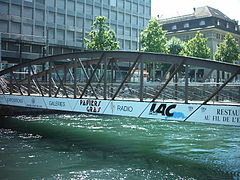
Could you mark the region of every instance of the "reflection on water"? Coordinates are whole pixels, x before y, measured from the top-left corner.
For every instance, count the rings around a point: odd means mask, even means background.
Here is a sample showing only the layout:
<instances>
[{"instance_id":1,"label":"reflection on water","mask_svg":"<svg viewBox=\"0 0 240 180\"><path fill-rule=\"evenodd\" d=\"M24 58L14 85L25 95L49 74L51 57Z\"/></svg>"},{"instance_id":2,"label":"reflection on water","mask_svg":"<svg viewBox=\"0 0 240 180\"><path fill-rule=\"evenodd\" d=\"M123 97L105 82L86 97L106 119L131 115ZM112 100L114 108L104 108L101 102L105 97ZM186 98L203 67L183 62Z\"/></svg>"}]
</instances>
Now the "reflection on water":
<instances>
[{"instance_id":1,"label":"reflection on water","mask_svg":"<svg viewBox=\"0 0 240 180\"><path fill-rule=\"evenodd\" d=\"M145 119L124 117L104 116L77 114L66 114L62 115L22 116L14 118L4 118L0 120L0 179L69 179L73 178L86 179L225 179L236 179L240 178L240 131L239 127L235 127L189 123L163 121L152 119Z\"/></svg>"}]
</instances>

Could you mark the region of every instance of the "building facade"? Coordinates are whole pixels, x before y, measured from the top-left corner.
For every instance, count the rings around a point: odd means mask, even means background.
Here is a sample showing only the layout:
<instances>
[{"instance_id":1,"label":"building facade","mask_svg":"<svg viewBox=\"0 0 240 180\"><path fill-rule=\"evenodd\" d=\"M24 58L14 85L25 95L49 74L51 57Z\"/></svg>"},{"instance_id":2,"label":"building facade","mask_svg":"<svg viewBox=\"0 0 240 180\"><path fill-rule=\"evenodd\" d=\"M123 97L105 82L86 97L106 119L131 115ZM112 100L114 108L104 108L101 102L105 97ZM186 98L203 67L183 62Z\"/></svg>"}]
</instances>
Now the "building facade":
<instances>
[{"instance_id":1,"label":"building facade","mask_svg":"<svg viewBox=\"0 0 240 180\"><path fill-rule=\"evenodd\" d=\"M208 46L211 51L211 59L214 59L214 55L217 49L218 44L224 40L224 36L228 33L232 34L240 46L240 28L238 23L236 20L232 20L220 11L216 9L206 6L202 7L194 8L194 12L191 14L175 17L164 19L159 19L159 22L163 25L163 29L167 31L167 38L169 39L174 36L182 40L183 41L187 41L191 39L195 36L197 32L201 32L204 36L204 37L208 39ZM189 74L191 81L202 81L203 77L209 73L209 70L205 69L200 69L191 67ZM217 77L217 73L212 73L211 80L215 81ZM219 79L225 79L226 75L223 73ZM235 63L239 63L239 60L234 60Z\"/></svg>"},{"instance_id":2,"label":"building facade","mask_svg":"<svg viewBox=\"0 0 240 180\"><path fill-rule=\"evenodd\" d=\"M80 51L85 49L84 39L87 35L96 16L106 16L111 29L115 31L119 42L121 50L138 50L138 40L140 31L143 30L151 17L151 0L0 0L0 25L1 51L0 56L3 64L18 63L44 56L58 54Z\"/></svg>"},{"instance_id":3,"label":"building facade","mask_svg":"<svg viewBox=\"0 0 240 180\"><path fill-rule=\"evenodd\" d=\"M163 29L167 31L167 36L169 39L174 36L181 39L182 41L186 41L194 37L199 30L204 36L204 37L208 38L208 45L211 50L211 58L214 59L214 54L217 49L217 45L224 40L225 33L231 33L237 41L240 46L240 29L237 21L231 19L224 14L218 10L207 6L202 7L194 8L194 12L191 14L176 17L165 19L159 19L159 23L163 24Z\"/></svg>"}]
</instances>

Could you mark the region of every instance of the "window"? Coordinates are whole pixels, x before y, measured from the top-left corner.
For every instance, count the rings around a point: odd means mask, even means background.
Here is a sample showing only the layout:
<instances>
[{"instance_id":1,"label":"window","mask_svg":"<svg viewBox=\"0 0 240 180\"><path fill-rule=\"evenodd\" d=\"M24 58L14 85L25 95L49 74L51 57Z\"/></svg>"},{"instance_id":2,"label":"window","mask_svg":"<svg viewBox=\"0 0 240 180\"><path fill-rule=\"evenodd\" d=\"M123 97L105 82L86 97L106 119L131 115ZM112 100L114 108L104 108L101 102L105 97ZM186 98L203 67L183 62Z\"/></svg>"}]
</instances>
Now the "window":
<instances>
[{"instance_id":1,"label":"window","mask_svg":"<svg viewBox=\"0 0 240 180\"><path fill-rule=\"evenodd\" d=\"M19 46L20 48L19 44L14 43L12 42L8 42L8 50L13 51L19 51Z\"/></svg>"},{"instance_id":2,"label":"window","mask_svg":"<svg viewBox=\"0 0 240 180\"><path fill-rule=\"evenodd\" d=\"M137 50L137 42L132 42L132 48L133 50Z\"/></svg>"},{"instance_id":3,"label":"window","mask_svg":"<svg viewBox=\"0 0 240 180\"><path fill-rule=\"evenodd\" d=\"M138 5L135 3L134 2L132 8L133 12L137 13L138 11Z\"/></svg>"},{"instance_id":4,"label":"window","mask_svg":"<svg viewBox=\"0 0 240 180\"><path fill-rule=\"evenodd\" d=\"M44 28L41 26L36 26L35 29L35 35L38 36L44 36Z\"/></svg>"},{"instance_id":5,"label":"window","mask_svg":"<svg viewBox=\"0 0 240 180\"><path fill-rule=\"evenodd\" d=\"M117 20L117 12L116 11L112 11L111 14L111 19L113 20Z\"/></svg>"},{"instance_id":6,"label":"window","mask_svg":"<svg viewBox=\"0 0 240 180\"><path fill-rule=\"evenodd\" d=\"M64 25L65 25L65 15L61 14L57 14L57 24Z\"/></svg>"},{"instance_id":7,"label":"window","mask_svg":"<svg viewBox=\"0 0 240 180\"><path fill-rule=\"evenodd\" d=\"M74 20L74 16L67 16L67 22L69 26L75 26Z\"/></svg>"},{"instance_id":8,"label":"window","mask_svg":"<svg viewBox=\"0 0 240 180\"><path fill-rule=\"evenodd\" d=\"M57 39L60 40L65 40L65 34L64 30L57 30Z\"/></svg>"},{"instance_id":9,"label":"window","mask_svg":"<svg viewBox=\"0 0 240 180\"><path fill-rule=\"evenodd\" d=\"M0 12L1 16L4 15L8 15L8 4L6 3L0 2L0 6L1 14Z\"/></svg>"},{"instance_id":10,"label":"window","mask_svg":"<svg viewBox=\"0 0 240 180\"><path fill-rule=\"evenodd\" d=\"M65 5L65 0L59 0L55 1L57 2L57 8L61 9L65 9L66 3Z\"/></svg>"},{"instance_id":11,"label":"window","mask_svg":"<svg viewBox=\"0 0 240 180\"><path fill-rule=\"evenodd\" d=\"M139 12L142 16L144 13L144 6L143 5L139 5Z\"/></svg>"},{"instance_id":12,"label":"window","mask_svg":"<svg viewBox=\"0 0 240 180\"><path fill-rule=\"evenodd\" d=\"M11 25L11 32L13 33L20 34L21 32L21 24L20 23L12 22Z\"/></svg>"},{"instance_id":13,"label":"window","mask_svg":"<svg viewBox=\"0 0 240 180\"><path fill-rule=\"evenodd\" d=\"M132 24L137 25L138 25L138 20L137 16L132 16Z\"/></svg>"},{"instance_id":14,"label":"window","mask_svg":"<svg viewBox=\"0 0 240 180\"><path fill-rule=\"evenodd\" d=\"M217 24L219 27L220 23L220 20L217 20Z\"/></svg>"},{"instance_id":15,"label":"window","mask_svg":"<svg viewBox=\"0 0 240 180\"><path fill-rule=\"evenodd\" d=\"M0 32L8 32L8 22L6 21L0 21Z\"/></svg>"},{"instance_id":16,"label":"window","mask_svg":"<svg viewBox=\"0 0 240 180\"><path fill-rule=\"evenodd\" d=\"M11 15L16 16L21 16L21 6L16 5L12 4L11 7Z\"/></svg>"},{"instance_id":17,"label":"window","mask_svg":"<svg viewBox=\"0 0 240 180\"><path fill-rule=\"evenodd\" d=\"M72 31L67 31L67 40L70 41L74 41L74 32Z\"/></svg>"},{"instance_id":18,"label":"window","mask_svg":"<svg viewBox=\"0 0 240 180\"><path fill-rule=\"evenodd\" d=\"M52 28L48 28L48 38L51 39L55 39L55 30Z\"/></svg>"},{"instance_id":19,"label":"window","mask_svg":"<svg viewBox=\"0 0 240 180\"><path fill-rule=\"evenodd\" d=\"M86 5L86 11L87 15L92 15L93 13L93 7L90 5ZM107 17L108 17L108 16L107 15Z\"/></svg>"},{"instance_id":20,"label":"window","mask_svg":"<svg viewBox=\"0 0 240 180\"><path fill-rule=\"evenodd\" d=\"M229 28L229 23L227 23L226 26L226 28Z\"/></svg>"},{"instance_id":21,"label":"window","mask_svg":"<svg viewBox=\"0 0 240 180\"><path fill-rule=\"evenodd\" d=\"M85 22L86 28L87 29L89 29L90 30L92 25L92 21L87 19Z\"/></svg>"},{"instance_id":22,"label":"window","mask_svg":"<svg viewBox=\"0 0 240 180\"><path fill-rule=\"evenodd\" d=\"M235 29L235 31L238 31L238 26L236 24Z\"/></svg>"},{"instance_id":23,"label":"window","mask_svg":"<svg viewBox=\"0 0 240 180\"><path fill-rule=\"evenodd\" d=\"M44 21L44 12L45 11L36 9L35 13L35 17L37 21Z\"/></svg>"},{"instance_id":24,"label":"window","mask_svg":"<svg viewBox=\"0 0 240 180\"><path fill-rule=\"evenodd\" d=\"M118 29L118 33L119 35L123 35L124 34L124 30L123 26L119 26Z\"/></svg>"},{"instance_id":25,"label":"window","mask_svg":"<svg viewBox=\"0 0 240 180\"><path fill-rule=\"evenodd\" d=\"M204 20L201 20L199 24L200 26L204 26L206 24Z\"/></svg>"},{"instance_id":26,"label":"window","mask_svg":"<svg viewBox=\"0 0 240 180\"><path fill-rule=\"evenodd\" d=\"M48 0L46 1L48 6L53 7L55 7L55 0Z\"/></svg>"},{"instance_id":27,"label":"window","mask_svg":"<svg viewBox=\"0 0 240 180\"><path fill-rule=\"evenodd\" d=\"M100 7L96 7L94 8L95 14L94 12L95 16L100 16L101 14L101 8Z\"/></svg>"},{"instance_id":28,"label":"window","mask_svg":"<svg viewBox=\"0 0 240 180\"><path fill-rule=\"evenodd\" d=\"M33 30L32 25L24 24L23 25L23 33L22 31L23 34L32 35L33 34Z\"/></svg>"},{"instance_id":29,"label":"window","mask_svg":"<svg viewBox=\"0 0 240 180\"><path fill-rule=\"evenodd\" d=\"M82 28L83 26L83 18L77 18L77 26L78 28Z\"/></svg>"},{"instance_id":30,"label":"window","mask_svg":"<svg viewBox=\"0 0 240 180\"><path fill-rule=\"evenodd\" d=\"M28 7L24 7L23 13L23 17L31 19L33 18L33 9Z\"/></svg>"},{"instance_id":31,"label":"window","mask_svg":"<svg viewBox=\"0 0 240 180\"><path fill-rule=\"evenodd\" d=\"M103 16L109 17L109 13L108 9L105 9L104 7L103 12Z\"/></svg>"},{"instance_id":32,"label":"window","mask_svg":"<svg viewBox=\"0 0 240 180\"><path fill-rule=\"evenodd\" d=\"M45 0L36 0L37 3L41 4L45 4Z\"/></svg>"},{"instance_id":33,"label":"window","mask_svg":"<svg viewBox=\"0 0 240 180\"><path fill-rule=\"evenodd\" d=\"M131 29L127 27L125 29L125 35L130 36L131 36Z\"/></svg>"},{"instance_id":34,"label":"window","mask_svg":"<svg viewBox=\"0 0 240 180\"><path fill-rule=\"evenodd\" d=\"M128 14L126 14L125 18L126 16L126 18L125 22L129 24L131 23L131 16Z\"/></svg>"},{"instance_id":35,"label":"window","mask_svg":"<svg viewBox=\"0 0 240 180\"><path fill-rule=\"evenodd\" d=\"M115 0L110 0L110 5L116 7L117 1Z\"/></svg>"},{"instance_id":36,"label":"window","mask_svg":"<svg viewBox=\"0 0 240 180\"><path fill-rule=\"evenodd\" d=\"M118 0L118 7L123 8L124 8L124 4L123 0Z\"/></svg>"},{"instance_id":37,"label":"window","mask_svg":"<svg viewBox=\"0 0 240 180\"><path fill-rule=\"evenodd\" d=\"M144 25L144 19L140 17L139 20L139 24L142 28Z\"/></svg>"},{"instance_id":38,"label":"window","mask_svg":"<svg viewBox=\"0 0 240 180\"><path fill-rule=\"evenodd\" d=\"M83 14L84 12L84 4L82 3L77 3L77 9L76 7L77 12Z\"/></svg>"},{"instance_id":39,"label":"window","mask_svg":"<svg viewBox=\"0 0 240 180\"><path fill-rule=\"evenodd\" d=\"M35 53L42 53L42 46L36 45L32 45L32 52Z\"/></svg>"},{"instance_id":40,"label":"window","mask_svg":"<svg viewBox=\"0 0 240 180\"><path fill-rule=\"evenodd\" d=\"M184 26L184 28L189 28L189 23L185 23Z\"/></svg>"},{"instance_id":41,"label":"window","mask_svg":"<svg viewBox=\"0 0 240 180\"><path fill-rule=\"evenodd\" d=\"M146 15L150 16L151 14L151 8L149 7L144 8L146 9Z\"/></svg>"},{"instance_id":42,"label":"window","mask_svg":"<svg viewBox=\"0 0 240 180\"><path fill-rule=\"evenodd\" d=\"M178 29L177 28L176 24L175 26L174 24L171 29L174 30Z\"/></svg>"},{"instance_id":43,"label":"window","mask_svg":"<svg viewBox=\"0 0 240 180\"><path fill-rule=\"evenodd\" d=\"M126 10L130 11L131 9L131 3L128 1L126 1L125 8Z\"/></svg>"},{"instance_id":44,"label":"window","mask_svg":"<svg viewBox=\"0 0 240 180\"><path fill-rule=\"evenodd\" d=\"M124 19L124 17L123 13L118 13L118 21L123 23Z\"/></svg>"},{"instance_id":45,"label":"window","mask_svg":"<svg viewBox=\"0 0 240 180\"><path fill-rule=\"evenodd\" d=\"M131 44L129 40L126 40L125 43L125 47L127 50L131 49Z\"/></svg>"},{"instance_id":46,"label":"window","mask_svg":"<svg viewBox=\"0 0 240 180\"><path fill-rule=\"evenodd\" d=\"M74 3L75 5L74 1L70 0L68 0L68 2L67 7L68 11L75 11L74 6L75 8Z\"/></svg>"},{"instance_id":47,"label":"window","mask_svg":"<svg viewBox=\"0 0 240 180\"><path fill-rule=\"evenodd\" d=\"M51 23L55 23L55 14L53 12L49 12L47 16L48 16L48 22Z\"/></svg>"},{"instance_id":48,"label":"window","mask_svg":"<svg viewBox=\"0 0 240 180\"><path fill-rule=\"evenodd\" d=\"M137 30L138 29L132 29L132 34L134 37L138 37Z\"/></svg>"}]
</instances>

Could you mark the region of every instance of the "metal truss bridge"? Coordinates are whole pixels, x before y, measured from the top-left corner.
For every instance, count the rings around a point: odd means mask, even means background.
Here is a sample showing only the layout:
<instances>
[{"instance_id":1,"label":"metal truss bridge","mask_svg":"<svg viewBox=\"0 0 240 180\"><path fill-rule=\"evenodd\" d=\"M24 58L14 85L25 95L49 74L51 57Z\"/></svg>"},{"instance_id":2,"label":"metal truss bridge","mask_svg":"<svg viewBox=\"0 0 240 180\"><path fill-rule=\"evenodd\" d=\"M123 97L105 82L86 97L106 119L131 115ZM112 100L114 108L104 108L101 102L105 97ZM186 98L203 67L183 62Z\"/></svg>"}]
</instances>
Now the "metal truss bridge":
<instances>
[{"instance_id":1,"label":"metal truss bridge","mask_svg":"<svg viewBox=\"0 0 240 180\"><path fill-rule=\"evenodd\" d=\"M143 101L150 102L173 102L192 103L196 102L202 104L214 103L233 104L240 104L240 66L209 60L187 57L163 54L136 52L108 51L98 51L96 52L82 52L58 55L41 58L21 64L16 65L1 71L0 72L0 94L9 95L55 97L78 99L123 100ZM191 74L193 70L198 73Z\"/></svg>"}]
</instances>

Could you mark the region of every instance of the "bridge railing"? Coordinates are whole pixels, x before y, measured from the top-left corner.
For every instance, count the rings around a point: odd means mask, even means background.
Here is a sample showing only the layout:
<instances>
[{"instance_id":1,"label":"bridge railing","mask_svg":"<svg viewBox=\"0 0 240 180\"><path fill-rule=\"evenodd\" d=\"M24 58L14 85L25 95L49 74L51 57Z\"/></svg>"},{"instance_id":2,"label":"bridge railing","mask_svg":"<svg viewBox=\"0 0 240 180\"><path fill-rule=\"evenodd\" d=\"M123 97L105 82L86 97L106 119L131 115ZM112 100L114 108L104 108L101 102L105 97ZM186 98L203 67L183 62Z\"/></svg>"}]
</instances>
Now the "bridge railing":
<instances>
[{"instance_id":1,"label":"bridge railing","mask_svg":"<svg viewBox=\"0 0 240 180\"><path fill-rule=\"evenodd\" d=\"M17 95L30 96L62 97L71 98L90 98L120 100L151 101L175 101L189 103L199 102L204 104L209 103L240 103L240 66L231 64L222 63L210 60L161 54L130 52L82 52L69 54L59 55L38 59L11 67L0 72L0 93Z\"/></svg>"}]
</instances>

